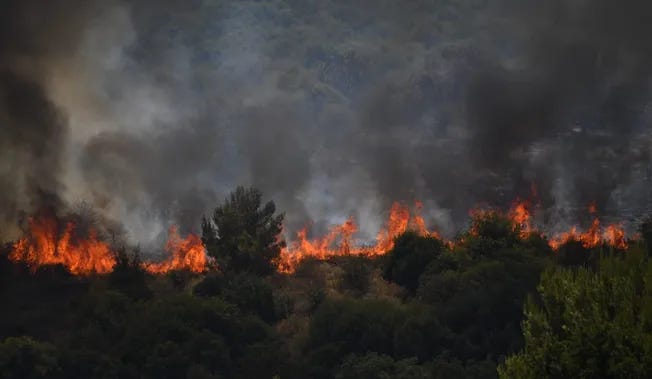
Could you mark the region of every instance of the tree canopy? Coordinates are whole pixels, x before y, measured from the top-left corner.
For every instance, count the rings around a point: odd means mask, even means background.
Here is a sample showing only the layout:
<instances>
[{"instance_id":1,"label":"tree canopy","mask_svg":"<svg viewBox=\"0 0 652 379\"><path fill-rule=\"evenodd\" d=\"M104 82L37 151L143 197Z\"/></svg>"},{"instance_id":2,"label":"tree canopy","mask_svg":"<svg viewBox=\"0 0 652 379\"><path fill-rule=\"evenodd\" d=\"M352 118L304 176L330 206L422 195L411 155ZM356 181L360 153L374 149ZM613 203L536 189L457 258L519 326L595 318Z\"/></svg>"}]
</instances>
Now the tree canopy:
<instances>
[{"instance_id":1,"label":"tree canopy","mask_svg":"<svg viewBox=\"0 0 652 379\"><path fill-rule=\"evenodd\" d=\"M274 261L279 255L281 249L285 244L281 237L284 214L275 215L276 209L273 201L262 204L262 194L258 189L238 187L220 206L216 207L211 218L204 218L202 225L202 238L209 254L217 259L223 270L230 271L246 271L258 274L271 274L274 270Z\"/></svg>"},{"instance_id":2,"label":"tree canopy","mask_svg":"<svg viewBox=\"0 0 652 379\"><path fill-rule=\"evenodd\" d=\"M601 260L596 271L583 267L574 269L555 267L544 272L538 287L538 296L531 296L525 306L525 320L522 326L526 344L521 352L508 358L499 371L501 378L646 378L652 376L652 263L641 253L632 252L624 259L611 257Z\"/></svg>"}]
</instances>

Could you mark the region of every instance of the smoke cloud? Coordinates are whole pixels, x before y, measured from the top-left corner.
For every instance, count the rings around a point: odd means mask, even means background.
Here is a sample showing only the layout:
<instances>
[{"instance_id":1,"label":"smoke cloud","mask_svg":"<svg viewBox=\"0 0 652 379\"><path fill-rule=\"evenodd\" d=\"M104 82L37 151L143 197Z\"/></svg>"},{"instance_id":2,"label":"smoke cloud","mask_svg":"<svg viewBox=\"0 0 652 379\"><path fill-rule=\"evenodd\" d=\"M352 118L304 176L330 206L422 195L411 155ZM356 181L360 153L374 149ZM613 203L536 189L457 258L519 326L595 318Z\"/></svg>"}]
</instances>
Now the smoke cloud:
<instances>
[{"instance_id":1,"label":"smoke cloud","mask_svg":"<svg viewBox=\"0 0 652 379\"><path fill-rule=\"evenodd\" d=\"M365 237L372 238L393 201L423 201L427 220L450 236L466 222L468 209L477 205L505 206L516 197L530 198L533 187L545 213L543 222L556 226L576 222L587 204L594 201L602 213L617 220L634 220L652 206L649 189L649 89L652 52L652 28L645 18L652 8L646 1L516 1L402 2L386 0L345 3L333 1L123 1L10 1L0 18L0 207L3 239L11 239L22 216L44 206L60 209L83 203L124 226L130 242L146 244L158 240L170 224L178 224L183 231L197 231L199 221L238 184L257 186L285 212L289 232L311 222L315 231L354 215Z\"/></svg>"},{"instance_id":2,"label":"smoke cloud","mask_svg":"<svg viewBox=\"0 0 652 379\"><path fill-rule=\"evenodd\" d=\"M649 145L640 141L649 139L649 86L652 56L650 41L652 27L643 15L652 10L650 2L635 0L618 3L600 1L554 1L514 8L512 32L526 36L524 54L509 66L505 64L479 72L471 83L467 100L469 121L472 135L470 149L476 166L510 174L515 183L527 182L526 172L536 177L548 204L558 211L581 202L594 201L599 209L605 210L617 203L617 193L630 185L639 165L649 165ZM522 152L545 157L538 166L522 158ZM644 208L651 204L641 203L628 206Z\"/></svg>"}]
</instances>

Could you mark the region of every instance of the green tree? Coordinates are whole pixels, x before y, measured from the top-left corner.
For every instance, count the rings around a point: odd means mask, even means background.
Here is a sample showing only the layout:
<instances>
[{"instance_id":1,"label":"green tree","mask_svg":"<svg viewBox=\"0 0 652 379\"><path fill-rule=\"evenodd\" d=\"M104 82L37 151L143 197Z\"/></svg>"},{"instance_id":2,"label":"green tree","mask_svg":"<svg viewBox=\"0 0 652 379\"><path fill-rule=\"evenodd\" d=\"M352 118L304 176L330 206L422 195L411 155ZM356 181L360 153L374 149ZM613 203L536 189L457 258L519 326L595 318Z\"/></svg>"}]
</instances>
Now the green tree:
<instances>
[{"instance_id":1,"label":"green tree","mask_svg":"<svg viewBox=\"0 0 652 379\"><path fill-rule=\"evenodd\" d=\"M429 373L427 369L416 364L416 359L407 359L396 361L390 356L372 352L364 355L352 355L346 358L341 365L336 375L336 379L426 379L430 377Z\"/></svg>"},{"instance_id":2,"label":"green tree","mask_svg":"<svg viewBox=\"0 0 652 379\"><path fill-rule=\"evenodd\" d=\"M538 298L532 297L526 302L523 328L525 347L521 352L508 358L499 369L500 378L644 378L652 376L652 264L641 254L630 251L626 258L606 258L600 262L596 271L581 267L576 269L560 268L549 269L543 273L538 289Z\"/></svg>"},{"instance_id":3,"label":"green tree","mask_svg":"<svg viewBox=\"0 0 652 379\"><path fill-rule=\"evenodd\" d=\"M471 227L464 237L464 247L468 249L471 254L476 257L492 257L495 253L499 253L501 249L512 247L524 243L520 237L520 226L515 224L512 220L503 214L495 211L488 211L475 214L471 221Z\"/></svg>"},{"instance_id":4,"label":"green tree","mask_svg":"<svg viewBox=\"0 0 652 379\"><path fill-rule=\"evenodd\" d=\"M273 322L276 318L274 301L272 287L262 278L246 273L228 273L226 274L217 273L207 276L193 288L194 295L205 297L218 296L230 303L236 305L242 312L256 315L267 322Z\"/></svg>"},{"instance_id":5,"label":"green tree","mask_svg":"<svg viewBox=\"0 0 652 379\"><path fill-rule=\"evenodd\" d=\"M470 231L463 235L453 252L445 251L429 263L420 277L420 283L415 295L419 301L432 306L443 326L451 331L449 347L453 356L465 362L469 360L484 361L488 356L497 357L518 351L522 346L523 342L519 326L523 318L522 307L527 294L535 290L546 261L543 257L549 248L541 246L540 241L532 238L524 240L519 237L520 228L505 216L493 212L479 214L474 217Z\"/></svg>"},{"instance_id":6,"label":"green tree","mask_svg":"<svg viewBox=\"0 0 652 379\"><path fill-rule=\"evenodd\" d=\"M147 287L146 278L147 275L141 264L139 250L134 251L133 254L128 254L125 248L119 248L116 254L116 264L108 277L110 285L114 288L135 299L146 299L152 297L152 291Z\"/></svg>"},{"instance_id":7,"label":"green tree","mask_svg":"<svg viewBox=\"0 0 652 379\"><path fill-rule=\"evenodd\" d=\"M208 254L216 258L223 271L246 271L258 274L268 274L274 271L274 260L279 256L281 248L286 244L280 237L284 214L275 215L276 209L273 200L262 205L262 193L256 189L250 188L238 187L223 203L215 209L211 219L204 218L202 225L202 238L207 248Z\"/></svg>"},{"instance_id":8,"label":"green tree","mask_svg":"<svg viewBox=\"0 0 652 379\"><path fill-rule=\"evenodd\" d=\"M369 290L371 283L372 263L367 257L351 256L343 256L336 260L338 266L342 268L343 272L340 278L339 285L339 290L346 291L355 296L361 296Z\"/></svg>"},{"instance_id":9,"label":"green tree","mask_svg":"<svg viewBox=\"0 0 652 379\"><path fill-rule=\"evenodd\" d=\"M589 268L597 266L600 257L601 249L599 248L586 248L581 241L571 239L560 246L558 250L554 252L553 256L556 263L561 266L570 267L576 267L580 266Z\"/></svg>"},{"instance_id":10,"label":"green tree","mask_svg":"<svg viewBox=\"0 0 652 379\"><path fill-rule=\"evenodd\" d=\"M428 264L439 256L444 248L443 244L438 238L421 236L414 232L406 232L396 238L394 248L388 252L387 262L385 266L383 275L385 279L396 283L406 288L412 293L417 289L419 282L419 277L424 271Z\"/></svg>"},{"instance_id":11,"label":"green tree","mask_svg":"<svg viewBox=\"0 0 652 379\"><path fill-rule=\"evenodd\" d=\"M462 379L493 379L497 378L496 366L494 362L488 359L479 361L471 360L463 362L451 356L447 353L443 353L434 359L431 366L432 374L431 379L447 379L451 378Z\"/></svg>"},{"instance_id":12,"label":"green tree","mask_svg":"<svg viewBox=\"0 0 652 379\"><path fill-rule=\"evenodd\" d=\"M57 355L54 346L36 341L29 337L9 337L0 343L0 378L21 378L30 379L54 377L59 373L60 369Z\"/></svg>"},{"instance_id":13,"label":"green tree","mask_svg":"<svg viewBox=\"0 0 652 379\"><path fill-rule=\"evenodd\" d=\"M371 351L387 355L393 355L394 346L394 330L403 317L403 311L399 305L385 301L373 300L364 300L356 301L348 299L341 300L329 300L320 305L313 317L309 327L306 350L311 371L309 377L320 378L332 378L335 372L333 371L344 358L351 354L364 354Z\"/></svg>"},{"instance_id":14,"label":"green tree","mask_svg":"<svg viewBox=\"0 0 652 379\"><path fill-rule=\"evenodd\" d=\"M448 335L449 331L441 324L435 311L432 307L424 306L416 303L408 306L405 313L405 318L397 325L394 336L394 355L399 358L416 358L421 362L425 362L430 360L445 347L450 344Z\"/></svg>"},{"instance_id":15,"label":"green tree","mask_svg":"<svg viewBox=\"0 0 652 379\"><path fill-rule=\"evenodd\" d=\"M648 255L652 255L652 216L647 216L639 226L639 231L647 249Z\"/></svg>"}]
</instances>

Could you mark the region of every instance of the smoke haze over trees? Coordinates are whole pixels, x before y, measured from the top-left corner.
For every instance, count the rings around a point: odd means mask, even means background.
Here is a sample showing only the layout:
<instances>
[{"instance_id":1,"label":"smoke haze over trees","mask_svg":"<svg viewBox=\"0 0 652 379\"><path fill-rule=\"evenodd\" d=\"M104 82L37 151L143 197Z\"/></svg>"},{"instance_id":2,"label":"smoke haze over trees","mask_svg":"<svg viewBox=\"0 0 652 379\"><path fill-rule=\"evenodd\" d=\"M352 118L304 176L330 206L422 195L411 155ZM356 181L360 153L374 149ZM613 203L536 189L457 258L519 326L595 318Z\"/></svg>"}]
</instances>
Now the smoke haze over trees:
<instances>
[{"instance_id":1,"label":"smoke haze over trees","mask_svg":"<svg viewBox=\"0 0 652 379\"><path fill-rule=\"evenodd\" d=\"M286 231L291 233L310 221L316 231L352 215L359 220L365 237L372 237L393 200L424 200L428 221L449 235L461 228L469 208L481 202L501 206L517 197L529 197L533 182L545 213L542 222L557 227L578 221L575 210L593 202L610 217L627 221L646 211L648 205L649 123L650 26L645 17L651 5L644 1L529 1L360 1L349 3L330 1L97 1L55 0L43 5L40 1L8 1L2 16L0 94L2 211L4 240L15 237L18 216L47 204L56 208L84 201L96 208L103 217L122 223L131 242L147 243L159 238L171 222L198 232L198 218L237 184L258 186L286 211Z\"/></svg>"}]
</instances>

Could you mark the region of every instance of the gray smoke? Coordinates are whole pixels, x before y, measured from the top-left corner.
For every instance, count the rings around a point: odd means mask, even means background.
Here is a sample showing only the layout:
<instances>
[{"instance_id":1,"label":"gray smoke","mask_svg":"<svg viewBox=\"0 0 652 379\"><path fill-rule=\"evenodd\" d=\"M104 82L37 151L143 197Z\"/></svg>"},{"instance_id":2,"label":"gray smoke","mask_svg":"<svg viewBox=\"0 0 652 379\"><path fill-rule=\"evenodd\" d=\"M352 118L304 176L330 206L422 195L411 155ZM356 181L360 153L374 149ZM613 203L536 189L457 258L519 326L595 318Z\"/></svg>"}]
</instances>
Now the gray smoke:
<instances>
[{"instance_id":1,"label":"gray smoke","mask_svg":"<svg viewBox=\"0 0 652 379\"><path fill-rule=\"evenodd\" d=\"M603 0L551 1L543 3L523 5L511 15L515 21L512 32L525 37L525 53L509 66L497 64L493 69L479 71L470 85L468 100L469 123L472 133L470 148L476 167L485 168L510 175L515 185L536 178L548 205L559 211L571 204L577 206L592 201L604 212L618 203L617 194L632 184L635 167L649 163L649 143L640 143L649 140L649 87L652 70L652 26L646 17L652 10L652 4L646 1L632 0L617 3ZM539 144L538 154L546 157L538 167L518 153L530 151ZM649 202L629 205L646 212ZM612 209L612 214L624 210L621 198L620 209Z\"/></svg>"},{"instance_id":2,"label":"gray smoke","mask_svg":"<svg viewBox=\"0 0 652 379\"><path fill-rule=\"evenodd\" d=\"M64 144L68 136L66 116L48 95L45 85L48 75L48 65L69 53L62 42L69 41L73 44L82 31L82 27L73 20L85 18L81 12L73 17L70 23L47 23L47 17L61 18L71 15L70 10L63 8L64 3L55 1L38 6L32 2L11 2L2 5L4 10L0 16L0 192L0 226L2 235L11 238L17 233L18 222L27 214L44 207L58 208L62 202L60 195L63 188L60 178L64 161Z\"/></svg>"},{"instance_id":3,"label":"gray smoke","mask_svg":"<svg viewBox=\"0 0 652 379\"><path fill-rule=\"evenodd\" d=\"M309 222L317 232L352 215L358 220L364 237L373 237L393 201L423 201L427 220L448 235L463 226L469 208L478 205L506 206L516 197L527 198L534 183L548 223L577 222L578 210L595 201L600 211L614 218L633 218L652 204L649 194L649 83L652 29L645 18L652 6L643 1L524 1L298 1L123 1L10 1L0 20L0 157L1 212L6 226L42 206L59 208L88 203L104 217L122 223L132 242L155 242L173 222L186 231L197 231L199 220L239 184L257 186L287 214L287 230L293 231Z\"/></svg>"}]
</instances>

